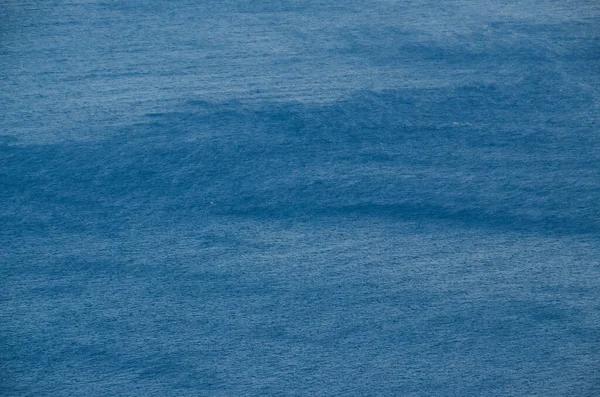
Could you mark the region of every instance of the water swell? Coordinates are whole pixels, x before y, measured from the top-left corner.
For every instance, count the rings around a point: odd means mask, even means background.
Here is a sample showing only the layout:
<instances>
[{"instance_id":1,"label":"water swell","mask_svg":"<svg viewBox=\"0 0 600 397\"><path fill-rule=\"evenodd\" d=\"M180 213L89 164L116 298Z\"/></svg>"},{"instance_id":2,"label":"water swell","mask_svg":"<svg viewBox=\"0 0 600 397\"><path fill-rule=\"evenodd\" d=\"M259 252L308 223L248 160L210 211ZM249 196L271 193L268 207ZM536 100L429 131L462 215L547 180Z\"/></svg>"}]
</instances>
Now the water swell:
<instances>
[{"instance_id":1,"label":"water swell","mask_svg":"<svg viewBox=\"0 0 600 397\"><path fill-rule=\"evenodd\" d=\"M468 226L544 231L551 233L599 233L597 190L594 178L600 159L591 142L589 120L579 120L579 132L566 137L559 136L560 124L551 120L553 107L524 108L517 127L511 123L512 104L516 99L511 86L492 85L438 90L363 92L331 104L309 106L301 103L281 103L254 105L235 102L214 103L190 100L175 112L147 115L146 121L115 131L99 142L28 145L3 144L4 197L9 198L27 192L28 198L20 202L74 221L69 212L108 218L113 210L129 219L162 213L166 220L211 214L261 217L362 216L428 222L450 222ZM539 119L540 111L549 114L546 122L529 131L522 130ZM19 204L14 202L9 219L19 219ZM582 153L575 160L563 151Z\"/></svg>"}]
</instances>

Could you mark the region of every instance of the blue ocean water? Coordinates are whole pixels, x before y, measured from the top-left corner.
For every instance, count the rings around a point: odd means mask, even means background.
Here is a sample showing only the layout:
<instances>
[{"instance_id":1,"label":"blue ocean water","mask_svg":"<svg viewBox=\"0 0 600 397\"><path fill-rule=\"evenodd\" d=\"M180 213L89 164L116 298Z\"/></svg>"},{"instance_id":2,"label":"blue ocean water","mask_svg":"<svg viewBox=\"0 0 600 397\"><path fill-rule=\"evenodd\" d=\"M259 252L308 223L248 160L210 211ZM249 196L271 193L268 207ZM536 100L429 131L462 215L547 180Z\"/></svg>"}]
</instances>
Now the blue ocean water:
<instances>
[{"instance_id":1,"label":"blue ocean water","mask_svg":"<svg viewBox=\"0 0 600 397\"><path fill-rule=\"evenodd\" d=\"M0 396L335 396L598 396L600 391L600 6L597 1L456 1L404 0L200 1L0 0Z\"/></svg>"}]
</instances>

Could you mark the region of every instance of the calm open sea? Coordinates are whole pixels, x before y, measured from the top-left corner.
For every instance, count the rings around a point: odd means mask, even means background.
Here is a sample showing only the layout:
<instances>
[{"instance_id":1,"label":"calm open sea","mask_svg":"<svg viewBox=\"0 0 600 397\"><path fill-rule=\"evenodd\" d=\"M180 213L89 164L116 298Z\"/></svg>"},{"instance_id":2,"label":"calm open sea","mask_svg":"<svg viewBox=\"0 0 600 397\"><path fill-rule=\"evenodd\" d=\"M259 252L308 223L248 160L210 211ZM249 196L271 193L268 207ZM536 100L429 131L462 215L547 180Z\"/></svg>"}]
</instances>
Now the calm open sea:
<instances>
[{"instance_id":1,"label":"calm open sea","mask_svg":"<svg viewBox=\"0 0 600 397\"><path fill-rule=\"evenodd\" d=\"M0 396L600 396L600 3L596 1L299 0L215 1L0 0Z\"/></svg>"}]
</instances>

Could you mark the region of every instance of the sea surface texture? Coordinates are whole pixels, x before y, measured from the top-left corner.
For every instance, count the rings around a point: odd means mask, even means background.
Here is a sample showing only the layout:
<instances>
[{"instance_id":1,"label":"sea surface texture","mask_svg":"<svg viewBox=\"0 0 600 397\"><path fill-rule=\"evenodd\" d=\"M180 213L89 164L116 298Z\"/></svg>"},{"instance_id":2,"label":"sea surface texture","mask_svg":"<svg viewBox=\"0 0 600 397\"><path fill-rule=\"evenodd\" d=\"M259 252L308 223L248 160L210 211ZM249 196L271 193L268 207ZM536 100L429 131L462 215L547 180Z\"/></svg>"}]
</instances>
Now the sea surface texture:
<instances>
[{"instance_id":1,"label":"sea surface texture","mask_svg":"<svg viewBox=\"0 0 600 397\"><path fill-rule=\"evenodd\" d=\"M600 396L600 3L596 0L452 0L170 0L0 0L0 396L37 396Z\"/></svg>"}]
</instances>

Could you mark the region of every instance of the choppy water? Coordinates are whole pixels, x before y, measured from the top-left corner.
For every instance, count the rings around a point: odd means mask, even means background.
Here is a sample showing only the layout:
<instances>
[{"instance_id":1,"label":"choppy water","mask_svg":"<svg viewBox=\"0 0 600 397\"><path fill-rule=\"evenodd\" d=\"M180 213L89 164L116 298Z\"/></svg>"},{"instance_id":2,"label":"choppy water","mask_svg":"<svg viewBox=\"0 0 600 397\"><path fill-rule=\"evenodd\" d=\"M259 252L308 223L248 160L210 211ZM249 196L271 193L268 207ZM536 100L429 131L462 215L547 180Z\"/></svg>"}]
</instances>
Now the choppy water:
<instances>
[{"instance_id":1,"label":"choppy water","mask_svg":"<svg viewBox=\"0 0 600 397\"><path fill-rule=\"evenodd\" d=\"M0 394L8 396L130 395L135 396L338 395L363 396L594 396L600 394L600 7L597 2L329 1L28 1L0 1Z\"/></svg>"}]
</instances>

